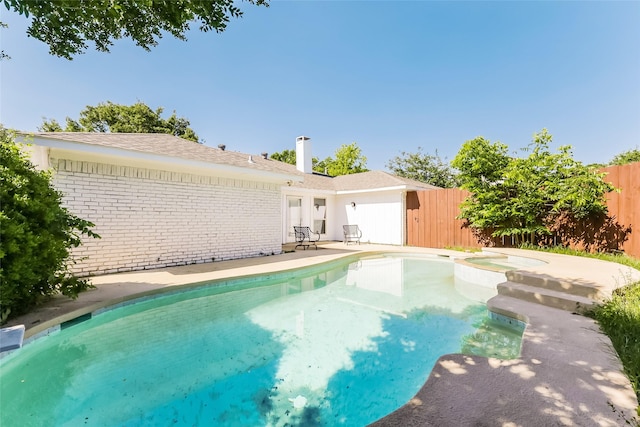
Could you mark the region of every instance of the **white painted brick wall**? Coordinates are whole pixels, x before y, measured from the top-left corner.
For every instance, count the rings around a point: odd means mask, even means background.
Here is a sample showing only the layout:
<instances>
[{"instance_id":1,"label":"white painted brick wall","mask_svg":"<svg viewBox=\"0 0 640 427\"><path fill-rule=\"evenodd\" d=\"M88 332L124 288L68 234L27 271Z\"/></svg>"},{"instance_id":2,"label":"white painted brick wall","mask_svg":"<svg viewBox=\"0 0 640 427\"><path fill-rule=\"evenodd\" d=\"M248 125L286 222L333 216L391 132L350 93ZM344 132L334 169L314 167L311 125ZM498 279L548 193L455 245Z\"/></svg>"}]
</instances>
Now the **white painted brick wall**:
<instances>
[{"instance_id":1,"label":"white painted brick wall","mask_svg":"<svg viewBox=\"0 0 640 427\"><path fill-rule=\"evenodd\" d=\"M280 188L275 184L146 169L52 158L51 164L55 171L53 185L64 194L63 203L74 214L97 225L93 229L102 239L85 239L83 245L74 251L74 256L80 261L71 269L77 274L99 274L250 257L281 252L281 205Z\"/></svg>"}]
</instances>

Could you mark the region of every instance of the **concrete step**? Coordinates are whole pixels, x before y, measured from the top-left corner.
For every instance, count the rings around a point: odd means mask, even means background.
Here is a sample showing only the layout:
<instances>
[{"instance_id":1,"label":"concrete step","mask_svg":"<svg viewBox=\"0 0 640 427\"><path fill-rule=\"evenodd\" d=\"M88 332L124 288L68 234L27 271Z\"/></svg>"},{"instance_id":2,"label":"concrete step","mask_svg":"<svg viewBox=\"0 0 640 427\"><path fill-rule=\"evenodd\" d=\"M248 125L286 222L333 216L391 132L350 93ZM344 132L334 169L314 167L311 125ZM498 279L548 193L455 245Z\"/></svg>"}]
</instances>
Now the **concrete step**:
<instances>
[{"instance_id":1,"label":"concrete step","mask_svg":"<svg viewBox=\"0 0 640 427\"><path fill-rule=\"evenodd\" d=\"M520 299L498 294L491 298L487 302L487 307L491 312L521 321L528 325L530 318L526 315L522 313L527 313L527 310L523 310L521 306L526 305L535 304L537 309L539 304L535 303L530 303Z\"/></svg>"},{"instance_id":2,"label":"concrete step","mask_svg":"<svg viewBox=\"0 0 640 427\"><path fill-rule=\"evenodd\" d=\"M575 280L567 280L538 273L519 270L514 270L505 272L508 281L521 284L557 292L588 298L592 300L599 301L604 300L607 296L596 284L585 280L581 283Z\"/></svg>"},{"instance_id":3,"label":"concrete step","mask_svg":"<svg viewBox=\"0 0 640 427\"><path fill-rule=\"evenodd\" d=\"M526 301L560 309L572 312L583 313L593 308L596 303L591 299L583 296L570 294L562 291L558 291L509 281L497 285L498 294Z\"/></svg>"}]
</instances>

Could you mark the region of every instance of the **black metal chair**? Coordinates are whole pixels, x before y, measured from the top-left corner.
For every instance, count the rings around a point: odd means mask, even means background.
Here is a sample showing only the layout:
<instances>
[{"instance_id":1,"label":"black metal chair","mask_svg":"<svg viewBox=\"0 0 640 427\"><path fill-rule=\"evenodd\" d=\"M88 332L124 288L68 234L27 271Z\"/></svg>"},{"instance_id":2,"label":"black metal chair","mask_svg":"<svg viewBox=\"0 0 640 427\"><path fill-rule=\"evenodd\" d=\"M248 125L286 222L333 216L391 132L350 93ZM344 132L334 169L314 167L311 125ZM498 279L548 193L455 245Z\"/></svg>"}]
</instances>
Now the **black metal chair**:
<instances>
[{"instance_id":1,"label":"black metal chair","mask_svg":"<svg viewBox=\"0 0 640 427\"><path fill-rule=\"evenodd\" d=\"M309 226L294 226L294 231L297 244L294 249L296 249L299 247L303 247L305 250L311 245L315 246L316 251L317 250L317 246L316 242L320 240L320 233L312 231Z\"/></svg>"},{"instance_id":2,"label":"black metal chair","mask_svg":"<svg viewBox=\"0 0 640 427\"><path fill-rule=\"evenodd\" d=\"M344 238L343 242L346 244L352 242L360 244L360 240L362 236L362 233L358 226L359 225L343 225L343 232Z\"/></svg>"}]
</instances>

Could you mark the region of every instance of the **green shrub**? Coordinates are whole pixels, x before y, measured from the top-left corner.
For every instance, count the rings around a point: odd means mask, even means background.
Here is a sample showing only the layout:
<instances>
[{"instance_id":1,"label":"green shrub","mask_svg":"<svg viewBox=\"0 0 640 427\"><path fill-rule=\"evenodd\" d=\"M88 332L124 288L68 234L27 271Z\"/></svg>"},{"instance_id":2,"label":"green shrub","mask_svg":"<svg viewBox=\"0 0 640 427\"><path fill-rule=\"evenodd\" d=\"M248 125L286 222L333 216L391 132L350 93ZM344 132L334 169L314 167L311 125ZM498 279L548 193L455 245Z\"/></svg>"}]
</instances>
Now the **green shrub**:
<instances>
[{"instance_id":1,"label":"green shrub","mask_svg":"<svg viewBox=\"0 0 640 427\"><path fill-rule=\"evenodd\" d=\"M640 281L615 290L611 298L595 310L593 315L603 330L610 338L623 364L625 373L629 378L639 400L640 400Z\"/></svg>"},{"instance_id":2,"label":"green shrub","mask_svg":"<svg viewBox=\"0 0 640 427\"><path fill-rule=\"evenodd\" d=\"M15 133L0 126L0 313L2 324L9 318L26 312L52 295L59 293L74 298L82 291L91 286L87 280L78 279L69 273L68 263L75 262L71 256L71 249L80 245L82 236L99 237L89 229L93 224L77 217L61 206L62 195L52 187L50 173L36 170L15 141Z\"/></svg>"}]
</instances>

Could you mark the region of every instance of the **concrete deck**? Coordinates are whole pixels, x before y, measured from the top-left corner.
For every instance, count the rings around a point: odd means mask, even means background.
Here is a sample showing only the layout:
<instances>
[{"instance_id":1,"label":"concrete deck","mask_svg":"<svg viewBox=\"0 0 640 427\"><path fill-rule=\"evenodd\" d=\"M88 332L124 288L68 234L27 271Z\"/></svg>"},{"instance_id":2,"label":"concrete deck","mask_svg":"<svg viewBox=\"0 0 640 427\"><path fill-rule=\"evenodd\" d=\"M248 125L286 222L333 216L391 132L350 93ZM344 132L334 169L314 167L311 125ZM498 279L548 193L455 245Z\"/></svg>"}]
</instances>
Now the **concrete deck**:
<instances>
[{"instance_id":1,"label":"concrete deck","mask_svg":"<svg viewBox=\"0 0 640 427\"><path fill-rule=\"evenodd\" d=\"M602 334L593 320L571 312L499 294L487 303L491 310L525 321L527 325L523 338L521 358L509 361L465 355L445 355L439 359L426 383L409 403L373 424L379 426L617 426L633 421L638 403L635 395L608 338ZM347 246L342 243L322 243L319 250L309 249L272 256L92 277L92 282L97 288L83 293L76 301L59 296L32 313L12 320L7 326L25 324L25 340L63 322L107 306L130 299L200 282L300 268L363 252L395 251L428 253L458 257L471 255L453 251L364 244ZM607 296L615 288L640 278L640 272L617 264L577 257L528 251L500 249L500 253L542 259L547 264L523 269L529 280L543 284L552 282L572 293L572 284L580 288L593 287L598 296Z\"/></svg>"}]
</instances>

